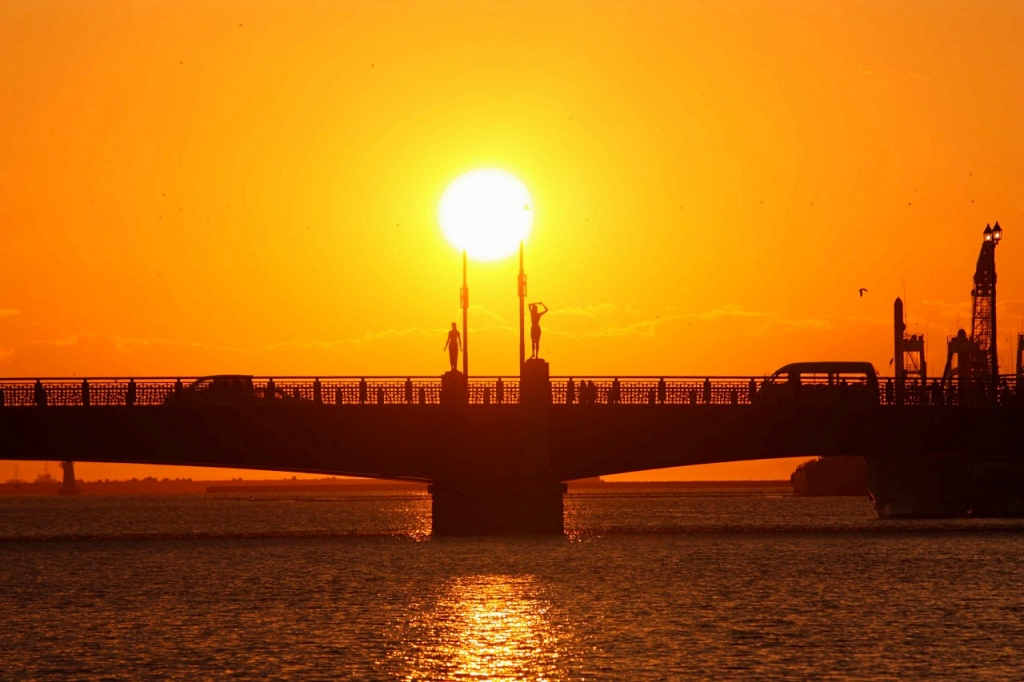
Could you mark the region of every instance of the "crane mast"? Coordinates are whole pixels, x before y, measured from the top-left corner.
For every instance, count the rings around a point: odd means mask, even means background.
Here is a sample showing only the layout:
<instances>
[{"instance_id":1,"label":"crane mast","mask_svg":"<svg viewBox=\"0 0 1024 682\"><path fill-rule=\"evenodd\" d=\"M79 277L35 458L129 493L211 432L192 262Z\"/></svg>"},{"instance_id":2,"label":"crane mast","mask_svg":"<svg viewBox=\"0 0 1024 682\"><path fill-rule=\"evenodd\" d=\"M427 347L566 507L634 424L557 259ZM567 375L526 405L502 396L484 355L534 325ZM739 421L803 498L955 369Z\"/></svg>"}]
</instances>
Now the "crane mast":
<instances>
[{"instance_id":1,"label":"crane mast","mask_svg":"<svg viewBox=\"0 0 1024 682\"><path fill-rule=\"evenodd\" d=\"M999 373L998 366L996 317L996 283L995 248L1001 238L1001 229L997 221L994 228L987 226L983 234L984 238L979 254L974 277L974 287L972 291L972 319L971 338L975 343L978 356L977 367L974 368L975 377L997 379Z\"/></svg>"},{"instance_id":2,"label":"crane mast","mask_svg":"<svg viewBox=\"0 0 1024 682\"><path fill-rule=\"evenodd\" d=\"M969 337L963 328L948 340L946 365L943 374L943 383L954 378L979 382L989 381L994 386L998 384L999 373L997 344L995 248L1002 239L1002 229L997 221L994 226L986 225L973 279L971 332Z\"/></svg>"}]
</instances>

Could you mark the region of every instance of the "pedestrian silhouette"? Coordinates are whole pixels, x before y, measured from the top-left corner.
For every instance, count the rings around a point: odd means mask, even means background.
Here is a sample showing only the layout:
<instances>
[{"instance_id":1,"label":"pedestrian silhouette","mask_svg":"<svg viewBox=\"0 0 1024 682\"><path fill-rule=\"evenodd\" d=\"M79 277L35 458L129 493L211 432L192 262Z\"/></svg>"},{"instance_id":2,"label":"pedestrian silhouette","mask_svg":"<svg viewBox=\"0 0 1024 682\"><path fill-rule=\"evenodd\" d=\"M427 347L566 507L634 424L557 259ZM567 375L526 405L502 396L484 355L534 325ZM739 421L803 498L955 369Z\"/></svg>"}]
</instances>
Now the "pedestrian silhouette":
<instances>
[{"instance_id":1,"label":"pedestrian silhouette","mask_svg":"<svg viewBox=\"0 0 1024 682\"><path fill-rule=\"evenodd\" d=\"M531 358L537 358L539 354L539 346L541 334L540 322L540 318L549 311L543 303L539 302L529 304L531 319L531 330L532 352ZM543 311L538 310L538 306L543 307Z\"/></svg>"},{"instance_id":2,"label":"pedestrian silhouette","mask_svg":"<svg viewBox=\"0 0 1024 682\"><path fill-rule=\"evenodd\" d=\"M457 328L457 324L453 321L443 350L447 349L449 353L451 371L457 371L458 359L458 355L461 348L461 336Z\"/></svg>"}]
</instances>

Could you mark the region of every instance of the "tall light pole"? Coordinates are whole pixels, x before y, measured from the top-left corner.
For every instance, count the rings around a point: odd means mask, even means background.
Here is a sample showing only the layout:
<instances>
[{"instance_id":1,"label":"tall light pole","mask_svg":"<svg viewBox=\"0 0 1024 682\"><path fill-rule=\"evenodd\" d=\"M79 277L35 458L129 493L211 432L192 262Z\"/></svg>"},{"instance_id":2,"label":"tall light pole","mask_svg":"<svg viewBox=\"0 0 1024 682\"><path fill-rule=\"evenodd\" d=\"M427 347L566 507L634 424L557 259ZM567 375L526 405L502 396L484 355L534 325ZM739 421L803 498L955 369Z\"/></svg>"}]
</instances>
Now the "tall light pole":
<instances>
[{"instance_id":1,"label":"tall light pole","mask_svg":"<svg viewBox=\"0 0 1024 682\"><path fill-rule=\"evenodd\" d=\"M520 375L521 377L525 366L525 298L527 293L526 276L524 270L524 241L521 239L519 247L519 262L518 285L519 307L519 346Z\"/></svg>"},{"instance_id":2,"label":"tall light pole","mask_svg":"<svg viewBox=\"0 0 1024 682\"><path fill-rule=\"evenodd\" d=\"M462 256L462 287L460 291L460 303L463 315L462 328L463 376L468 380L468 318L469 292L467 282L467 253L464 248Z\"/></svg>"}]
</instances>

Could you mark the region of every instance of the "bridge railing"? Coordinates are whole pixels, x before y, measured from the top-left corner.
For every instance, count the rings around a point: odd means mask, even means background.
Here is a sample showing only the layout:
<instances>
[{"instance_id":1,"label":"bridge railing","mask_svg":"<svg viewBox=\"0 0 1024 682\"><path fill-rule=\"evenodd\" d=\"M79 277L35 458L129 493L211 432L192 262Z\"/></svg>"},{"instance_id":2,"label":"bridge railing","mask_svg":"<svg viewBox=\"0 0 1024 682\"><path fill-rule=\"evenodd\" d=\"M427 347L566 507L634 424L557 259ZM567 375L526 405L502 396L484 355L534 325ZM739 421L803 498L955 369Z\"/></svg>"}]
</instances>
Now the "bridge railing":
<instances>
[{"instance_id":1,"label":"bridge railing","mask_svg":"<svg viewBox=\"0 0 1024 682\"><path fill-rule=\"evenodd\" d=\"M736 405L751 404L763 379L740 377L590 377L552 377L552 401L556 404L613 404L636 405L671 404L676 405Z\"/></svg>"},{"instance_id":2,"label":"bridge railing","mask_svg":"<svg viewBox=\"0 0 1024 682\"><path fill-rule=\"evenodd\" d=\"M1024 385L1008 374L996 384L988 380L956 380L898 381L892 378L880 378L877 388L865 381L835 384L816 378L802 380L798 386L779 383L767 385L764 377L669 377L557 376L551 378L552 402L559 405L598 404L623 405L747 405L766 402L779 404L852 403L891 406L992 406L1024 405ZM435 405L441 403L441 380L437 377L258 377L220 394L214 385L207 394L196 378L106 378L0 379L0 407L47 406L155 406L174 402L184 394L187 399L239 402L254 399L332 405ZM472 377L468 383L470 404L519 404L519 377Z\"/></svg>"},{"instance_id":3,"label":"bridge railing","mask_svg":"<svg viewBox=\"0 0 1024 682\"><path fill-rule=\"evenodd\" d=\"M212 398L211 402L256 400L297 401L330 405L360 405L439 404L441 400L441 380L437 377L281 377L252 378L251 386L235 387L228 391L198 392L194 386L200 377L160 378L110 378L0 379L0 407L53 406L150 406L168 404L180 396L201 401ZM470 404L517 404L519 400L518 377L496 377L472 377L468 383Z\"/></svg>"},{"instance_id":4,"label":"bridge railing","mask_svg":"<svg viewBox=\"0 0 1024 682\"><path fill-rule=\"evenodd\" d=\"M996 384L988 379L960 379L944 380L937 378L924 381L916 380L907 380L901 381L891 378L881 379L879 402L884 405L911 406L999 406L1024 405L1024 384L1019 383L1014 375L1003 375Z\"/></svg>"}]
</instances>

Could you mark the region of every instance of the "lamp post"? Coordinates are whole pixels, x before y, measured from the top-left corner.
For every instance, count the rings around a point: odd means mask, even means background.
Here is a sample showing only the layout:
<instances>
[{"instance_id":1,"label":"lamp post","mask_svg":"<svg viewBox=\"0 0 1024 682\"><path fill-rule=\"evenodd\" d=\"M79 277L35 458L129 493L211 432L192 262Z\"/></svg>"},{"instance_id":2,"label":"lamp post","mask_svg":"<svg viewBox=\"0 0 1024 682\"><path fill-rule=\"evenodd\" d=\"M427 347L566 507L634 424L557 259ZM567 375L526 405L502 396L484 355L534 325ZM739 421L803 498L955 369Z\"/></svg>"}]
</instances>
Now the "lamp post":
<instances>
[{"instance_id":1,"label":"lamp post","mask_svg":"<svg viewBox=\"0 0 1024 682\"><path fill-rule=\"evenodd\" d=\"M524 241L521 239L519 247L519 271L517 279L517 286L519 301L519 359L521 376L525 365L525 300L527 293L527 281L524 269ZM463 249L462 260L462 286L460 290L460 306L463 314L462 325L462 340L463 374L468 380L468 320L469 292L467 280L467 252Z\"/></svg>"},{"instance_id":2,"label":"lamp post","mask_svg":"<svg viewBox=\"0 0 1024 682\"><path fill-rule=\"evenodd\" d=\"M467 252L464 248L462 256L462 287L460 290L460 303L462 310L462 332L463 374L468 381L468 318L469 292L467 282Z\"/></svg>"},{"instance_id":3,"label":"lamp post","mask_svg":"<svg viewBox=\"0 0 1024 682\"><path fill-rule=\"evenodd\" d=\"M518 286L519 308L519 348L520 376L522 376L525 365L525 299L527 292L526 276L524 270L524 241L521 239L519 247L519 261Z\"/></svg>"}]
</instances>

